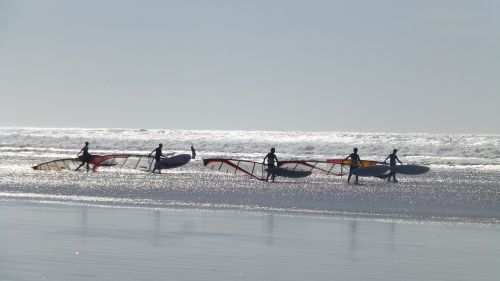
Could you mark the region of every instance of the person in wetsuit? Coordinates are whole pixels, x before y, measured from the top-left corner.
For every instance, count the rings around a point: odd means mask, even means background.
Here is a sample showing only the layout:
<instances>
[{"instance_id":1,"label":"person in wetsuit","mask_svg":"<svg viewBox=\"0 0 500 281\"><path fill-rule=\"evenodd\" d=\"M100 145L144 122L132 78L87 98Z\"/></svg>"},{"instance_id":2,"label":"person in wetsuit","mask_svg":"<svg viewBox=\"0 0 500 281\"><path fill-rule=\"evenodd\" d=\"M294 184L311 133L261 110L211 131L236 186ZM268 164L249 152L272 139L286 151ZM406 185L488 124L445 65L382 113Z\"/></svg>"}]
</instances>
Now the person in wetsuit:
<instances>
[{"instance_id":1,"label":"person in wetsuit","mask_svg":"<svg viewBox=\"0 0 500 281\"><path fill-rule=\"evenodd\" d=\"M384 161L385 165L386 164L388 159L390 159L390 174L388 180L389 182L392 176L393 177L393 181L396 182L398 182L396 178L396 166L398 161L402 166L403 164L399 159L396 154L397 153L397 149L394 149L392 154L389 155Z\"/></svg>"},{"instance_id":2,"label":"person in wetsuit","mask_svg":"<svg viewBox=\"0 0 500 281\"><path fill-rule=\"evenodd\" d=\"M267 164L268 168L266 180L267 182L269 178L272 174L272 176L271 178L273 183L275 179L275 173L274 175L273 170L275 167L275 163L279 162L278 161L278 159L275 154L275 148L271 148L271 151L265 156L263 160L263 163L264 165L267 158Z\"/></svg>"},{"instance_id":3,"label":"person in wetsuit","mask_svg":"<svg viewBox=\"0 0 500 281\"><path fill-rule=\"evenodd\" d=\"M155 164L152 173L154 173L157 168L159 172L160 174L161 172L161 168L160 170L159 162L160 162L162 157L166 157L166 156L162 154L162 146L164 146L160 143L158 147L152 151L149 155L150 157L154 152L155 154Z\"/></svg>"},{"instance_id":4,"label":"person in wetsuit","mask_svg":"<svg viewBox=\"0 0 500 281\"><path fill-rule=\"evenodd\" d=\"M80 151L77 155L77 158L83 163L74 170L77 171L82 167L82 166L86 164L87 173L89 170L89 165L92 160L92 155L88 152L89 146L89 142L85 142L85 145ZM82 154L81 156L79 155Z\"/></svg>"},{"instance_id":5,"label":"person in wetsuit","mask_svg":"<svg viewBox=\"0 0 500 281\"><path fill-rule=\"evenodd\" d=\"M192 154L191 159L195 159L196 155L196 152L193 146L191 146L191 150Z\"/></svg>"},{"instance_id":6,"label":"person in wetsuit","mask_svg":"<svg viewBox=\"0 0 500 281\"><path fill-rule=\"evenodd\" d=\"M352 171L358 168L361 160L360 159L359 155L357 154L358 150L356 147L353 149L353 153L352 153L343 160L351 159L350 168L348 179L347 183L348 182L349 184L352 175ZM358 184L358 177L356 174L356 177L355 184Z\"/></svg>"}]
</instances>

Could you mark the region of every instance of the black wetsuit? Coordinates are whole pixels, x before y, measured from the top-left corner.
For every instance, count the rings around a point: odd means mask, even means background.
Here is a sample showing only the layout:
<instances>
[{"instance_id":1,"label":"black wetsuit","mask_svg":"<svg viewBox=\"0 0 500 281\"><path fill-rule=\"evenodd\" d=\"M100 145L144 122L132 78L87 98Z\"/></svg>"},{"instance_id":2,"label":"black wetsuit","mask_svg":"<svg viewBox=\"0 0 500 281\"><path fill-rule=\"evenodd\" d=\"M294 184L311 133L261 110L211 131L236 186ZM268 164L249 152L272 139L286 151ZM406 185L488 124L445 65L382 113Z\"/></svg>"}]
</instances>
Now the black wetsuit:
<instances>
[{"instance_id":1,"label":"black wetsuit","mask_svg":"<svg viewBox=\"0 0 500 281\"><path fill-rule=\"evenodd\" d=\"M88 146L84 146L82 149L83 152L81 160L82 160L82 162L86 163L90 163L91 161L91 155L88 151Z\"/></svg>"},{"instance_id":2,"label":"black wetsuit","mask_svg":"<svg viewBox=\"0 0 500 281\"><path fill-rule=\"evenodd\" d=\"M162 148L159 147L155 149L155 159L157 163L161 160L162 152Z\"/></svg>"},{"instance_id":3,"label":"black wetsuit","mask_svg":"<svg viewBox=\"0 0 500 281\"><path fill-rule=\"evenodd\" d=\"M360 158L358 154L356 153L351 153L349 156L350 159L351 157L350 170L354 170L354 169L358 168L358 165L360 161Z\"/></svg>"},{"instance_id":4,"label":"black wetsuit","mask_svg":"<svg viewBox=\"0 0 500 281\"><path fill-rule=\"evenodd\" d=\"M82 162L75 170L76 171L78 171L82 166L86 164L87 172L89 171L89 165L92 161L92 156L88 151L88 147L87 145L82 148L81 152L83 152L81 156L78 157L78 160Z\"/></svg>"},{"instance_id":5,"label":"black wetsuit","mask_svg":"<svg viewBox=\"0 0 500 281\"><path fill-rule=\"evenodd\" d=\"M398 159L397 154L396 156L393 152L393 154L391 154L388 156L390 160L390 166L393 166L397 164L397 162L396 162Z\"/></svg>"},{"instance_id":6,"label":"black wetsuit","mask_svg":"<svg viewBox=\"0 0 500 281\"><path fill-rule=\"evenodd\" d=\"M390 169L392 174L394 174L396 169L397 162L395 161L399 160L396 154L393 153L388 156L388 157L390 160Z\"/></svg>"},{"instance_id":7,"label":"black wetsuit","mask_svg":"<svg viewBox=\"0 0 500 281\"><path fill-rule=\"evenodd\" d=\"M268 164L269 169L270 168L274 168L275 166L276 155L273 153L271 152L266 155Z\"/></svg>"},{"instance_id":8,"label":"black wetsuit","mask_svg":"<svg viewBox=\"0 0 500 281\"><path fill-rule=\"evenodd\" d=\"M271 152L267 154L265 158L267 158L267 167L268 165L266 181L268 181L270 175L271 177L272 175L272 180L274 183L275 176L274 171L275 165L275 161L277 161L277 159L276 155L272 152Z\"/></svg>"}]
</instances>

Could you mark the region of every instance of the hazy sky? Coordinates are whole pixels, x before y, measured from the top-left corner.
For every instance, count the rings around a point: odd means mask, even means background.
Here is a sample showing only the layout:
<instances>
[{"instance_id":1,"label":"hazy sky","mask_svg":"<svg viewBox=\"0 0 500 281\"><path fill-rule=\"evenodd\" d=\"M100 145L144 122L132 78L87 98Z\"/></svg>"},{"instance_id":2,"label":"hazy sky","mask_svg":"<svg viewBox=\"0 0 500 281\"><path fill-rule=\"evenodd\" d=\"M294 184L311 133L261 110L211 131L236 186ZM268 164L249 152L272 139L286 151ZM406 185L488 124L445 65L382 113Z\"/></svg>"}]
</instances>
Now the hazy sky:
<instances>
[{"instance_id":1,"label":"hazy sky","mask_svg":"<svg viewBox=\"0 0 500 281\"><path fill-rule=\"evenodd\" d=\"M455 0L405 1L367 1L220 0L138 1L0 0L0 126L87 127L154 128L179 129L315 130L500 133L500 1L459 1Z\"/></svg>"}]
</instances>

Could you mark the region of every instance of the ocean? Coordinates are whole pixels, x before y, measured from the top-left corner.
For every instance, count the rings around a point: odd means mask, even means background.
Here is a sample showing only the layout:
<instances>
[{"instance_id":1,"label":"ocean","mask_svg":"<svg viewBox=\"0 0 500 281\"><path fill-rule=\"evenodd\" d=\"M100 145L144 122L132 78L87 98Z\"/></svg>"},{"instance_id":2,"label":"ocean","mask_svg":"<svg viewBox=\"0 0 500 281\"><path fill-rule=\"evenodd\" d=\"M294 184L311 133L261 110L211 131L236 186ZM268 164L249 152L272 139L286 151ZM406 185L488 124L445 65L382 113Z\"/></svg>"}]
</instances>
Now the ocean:
<instances>
[{"instance_id":1,"label":"ocean","mask_svg":"<svg viewBox=\"0 0 500 281\"><path fill-rule=\"evenodd\" d=\"M500 258L500 135L479 135L319 132L223 131L197 130L46 128L5 128L0 128L0 280L288 280L497 280L500 273L497 263ZM317 174L301 179L278 178L276 183L264 182L208 169L203 166L202 158L225 157L261 161L271 147L275 147L278 160L344 158L357 146L361 159L382 161L395 147L402 162L430 166L430 172L417 176L398 175L399 183L392 183L376 178L361 178L359 185L347 184L347 178ZM184 166L158 174L100 166L97 172L73 171L33 171L32 165L57 159L75 157L86 141L90 142L90 154L111 154L116 153L147 154L163 142L165 153L190 153L191 144L197 149L197 158Z\"/></svg>"},{"instance_id":2,"label":"ocean","mask_svg":"<svg viewBox=\"0 0 500 281\"><path fill-rule=\"evenodd\" d=\"M287 212L310 214L365 216L386 219L406 219L498 223L500 219L500 135L468 135L404 133L308 132L178 130L152 129L111 129L57 128L5 128L0 128L0 197L5 199L53 201L123 206L200 208ZM394 148L399 149L398 156L403 162L430 166L430 173L418 176L399 176L400 183L393 184L376 178L362 178L360 185L346 185L346 178L317 174L301 179L280 178L273 184L210 170L203 166L201 158L228 157L261 161L272 146L280 160L305 159L321 160L346 157L357 146L362 159L383 161ZM132 170L101 167L96 173L74 172L49 172L33 171L30 166L55 159L75 157L86 141L90 142L90 153L95 154L130 153L135 154L148 154L160 143L164 143L164 152L190 153L191 144L197 149L197 159L182 167L154 175Z\"/></svg>"}]
</instances>

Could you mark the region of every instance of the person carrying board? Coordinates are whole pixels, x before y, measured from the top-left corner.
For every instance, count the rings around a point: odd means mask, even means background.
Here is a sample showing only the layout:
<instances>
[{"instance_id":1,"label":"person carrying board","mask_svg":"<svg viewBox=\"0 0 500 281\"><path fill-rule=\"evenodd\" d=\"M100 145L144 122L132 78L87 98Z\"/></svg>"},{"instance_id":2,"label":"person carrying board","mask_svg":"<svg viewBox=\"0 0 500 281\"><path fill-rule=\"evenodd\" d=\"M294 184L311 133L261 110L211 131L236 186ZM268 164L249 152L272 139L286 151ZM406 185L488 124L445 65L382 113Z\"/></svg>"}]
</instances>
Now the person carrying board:
<instances>
[{"instance_id":1,"label":"person carrying board","mask_svg":"<svg viewBox=\"0 0 500 281\"><path fill-rule=\"evenodd\" d=\"M396 166L398 161L402 166L403 164L399 159L396 154L397 153L397 149L393 149L393 153L392 153L384 160L384 164L387 164L387 160L390 159L390 172L388 180L389 182L392 176L393 177L393 181L396 182L398 182L396 178Z\"/></svg>"},{"instance_id":2,"label":"person carrying board","mask_svg":"<svg viewBox=\"0 0 500 281\"><path fill-rule=\"evenodd\" d=\"M166 156L162 154L162 146L164 146L160 143L158 147L152 151L149 155L150 157L154 152L155 154L155 164L152 173L154 173L157 168L160 174L161 172L160 166L159 162L161 161L162 157L166 157Z\"/></svg>"},{"instance_id":3,"label":"person carrying board","mask_svg":"<svg viewBox=\"0 0 500 281\"><path fill-rule=\"evenodd\" d=\"M350 165L350 169L348 179L347 183L348 182L349 184L352 174L353 171L358 168L361 160L358 154L357 155L358 150L359 149L355 147L353 150L353 153L352 153L343 160L351 159ZM354 175L356 176L355 184L358 184L358 175Z\"/></svg>"},{"instance_id":4,"label":"person carrying board","mask_svg":"<svg viewBox=\"0 0 500 281\"><path fill-rule=\"evenodd\" d=\"M82 166L86 164L87 174L89 170L89 165L92 160L92 155L88 152L89 146L89 142L85 142L85 145L80 151L77 155L77 158L83 163L74 170L77 171L82 167ZM79 155L82 154L81 156Z\"/></svg>"},{"instance_id":5,"label":"person carrying board","mask_svg":"<svg viewBox=\"0 0 500 281\"><path fill-rule=\"evenodd\" d=\"M275 154L275 148L271 148L271 150L264 158L262 163L263 163L264 165L267 158L267 167L268 165L266 181L268 181L270 175L273 183L275 179L275 175L273 171L275 167L275 163L279 162L278 161L278 159Z\"/></svg>"}]
</instances>

